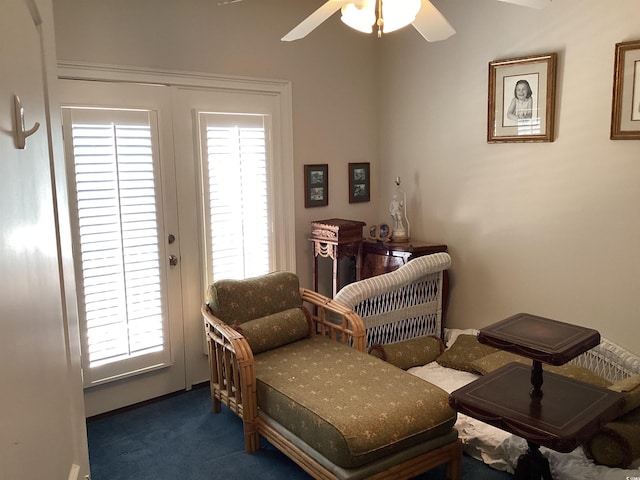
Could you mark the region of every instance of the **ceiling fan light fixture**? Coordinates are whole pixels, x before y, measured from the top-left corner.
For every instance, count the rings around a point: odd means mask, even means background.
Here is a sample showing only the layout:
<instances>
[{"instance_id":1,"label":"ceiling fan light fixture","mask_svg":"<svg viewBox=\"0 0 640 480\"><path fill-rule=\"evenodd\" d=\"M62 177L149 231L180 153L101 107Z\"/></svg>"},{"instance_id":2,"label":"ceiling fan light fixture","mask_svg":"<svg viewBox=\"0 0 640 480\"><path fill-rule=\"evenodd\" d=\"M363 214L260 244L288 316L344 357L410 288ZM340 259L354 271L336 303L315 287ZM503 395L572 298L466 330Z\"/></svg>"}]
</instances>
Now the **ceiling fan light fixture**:
<instances>
[{"instance_id":1,"label":"ceiling fan light fixture","mask_svg":"<svg viewBox=\"0 0 640 480\"><path fill-rule=\"evenodd\" d=\"M388 33L402 28L412 23L415 19L421 7L421 0L382 0L382 6L383 32Z\"/></svg>"},{"instance_id":2,"label":"ceiling fan light fixture","mask_svg":"<svg viewBox=\"0 0 640 480\"><path fill-rule=\"evenodd\" d=\"M355 3L349 3L341 8L341 19L343 23L354 29L364 33L372 33L373 26L376 22L375 0L364 0L358 5Z\"/></svg>"}]
</instances>

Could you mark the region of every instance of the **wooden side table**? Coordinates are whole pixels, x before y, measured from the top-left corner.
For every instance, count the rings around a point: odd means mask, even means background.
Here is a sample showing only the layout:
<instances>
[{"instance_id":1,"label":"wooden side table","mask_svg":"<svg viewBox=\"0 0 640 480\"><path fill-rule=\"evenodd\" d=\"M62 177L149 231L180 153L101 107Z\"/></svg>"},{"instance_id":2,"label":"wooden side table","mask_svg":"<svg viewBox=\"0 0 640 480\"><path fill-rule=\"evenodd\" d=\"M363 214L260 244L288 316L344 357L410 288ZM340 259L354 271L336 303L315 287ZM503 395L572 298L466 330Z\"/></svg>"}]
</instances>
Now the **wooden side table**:
<instances>
[{"instance_id":1,"label":"wooden side table","mask_svg":"<svg viewBox=\"0 0 640 480\"><path fill-rule=\"evenodd\" d=\"M529 447L528 451L519 458L515 478L519 480L552 480L548 461L539 451L540 445L562 452L569 452L597 433L601 427L621 414L624 401L621 394L549 372L543 372L541 362L560 365L600 343L600 336L597 331L537 316L520 313L479 331L478 340L482 343L531 358L534 363L531 368L519 363L511 363L453 392L449 399L450 405L458 411L525 438Z\"/></svg>"},{"instance_id":2,"label":"wooden side table","mask_svg":"<svg viewBox=\"0 0 640 480\"><path fill-rule=\"evenodd\" d=\"M363 241L362 250L362 267L361 276L363 279L393 271L405 264L412 259L421 256L439 252L447 252L447 245L443 244L431 243L416 240L412 240L408 242L383 242L367 239Z\"/></svg>"},{"instance_id":3,"label":"wooden side table","mask_svg":"<svg viewBox=\"0 0 640 480\"><path fill-rule=\"evenodd\" d=\"M362 230L366 223L364 222L334 218L330 219L311 222L311 234L309 239L313 244L313 289L318 292L318 257L327 257L333 259L332 295L334 296L341 287L339 271L339 259L346 256L355 257L356 261L356 280L360 280L361 274L362 243L363 239Z\"/></svg>"}]
</instances>

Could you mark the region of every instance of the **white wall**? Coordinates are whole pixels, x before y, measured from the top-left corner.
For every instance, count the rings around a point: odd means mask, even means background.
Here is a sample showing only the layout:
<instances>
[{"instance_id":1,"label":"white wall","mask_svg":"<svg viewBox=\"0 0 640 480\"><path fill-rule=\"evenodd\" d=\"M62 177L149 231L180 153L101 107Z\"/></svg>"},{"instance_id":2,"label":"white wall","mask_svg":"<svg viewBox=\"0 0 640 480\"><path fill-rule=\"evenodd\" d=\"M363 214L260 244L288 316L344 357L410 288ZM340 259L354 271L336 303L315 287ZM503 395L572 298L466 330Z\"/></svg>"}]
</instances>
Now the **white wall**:
<instances>
[{"instance_id":1,"label":"white wall","mask_svg":"<svg viewBox=\"0 0 640 480\"><path fill-rule=\"evenodd\" d=\"M400 175L408 195L413 238L448 243L453 259L449 326L478 328L522 310L596 328L611 340L638 352L639 335L634 327L639 312L638 279L640 256L635 247L640 229L640 141L609 141L614 44L640 38L637 0L555 0L541 12L490 0L432 0L458 31L448 41L429 44L410 28L377 38L356 33L340 24L337 15L303 41L286 44L278 39L322 2L315 0L247 0L223 7L209 0L105 0L97 2L54 0L59 59L292 80L295 154L297 264L304 285L311 285L308 222L337 216L371 222L387 221L394 177ZM551 52L559 53L557 93L557 141L543 144L486 144L488 62L493 60ZM303 209L303 164L328 162L330 175L330 206L312 209ZM372 161L372 202L348 205L346 171L348 162Z\"/></svg>"},{"instance_id":2,"label":"white wall","mask_svg":"<svg viewBox=\"0 0 640 480\"><path fill-rule=\"evenodd\" d=\"M449 326L480 327L522 311L596 328L610 340L639 353L640 285L640 141L609 141L615 43L640 39L639 4L638 0L555 0L544 10L536 11L491 0L433 0L458 32L446 42L428 44L410 28L384 38L380 72L384 72L382 88L380 171L384 197L390 198L394 176L402 175L409 197L409 214L414 238L448 243L453 259ZM536 144L487 144L488 63L493 60L558 52L556 142Z\"/></svg>"},{"instance_id":3,"label":"white wall","mask_svg":"<svg viewBox=\"0 0 640 480\"><path fill-rule=\"evenodd\" d=\"M64 60L201 72L288 80L292 81L294 138L297 258L297 270L304 286L311 287L311 244L307 239L310 221L339 217L370 222L377 208L377 183L372 184L374 195L370 203L349 205L347 167L349 162L372 162L372 175L377 175L378 146L377 141L378 118L376 114L378 106L376 84L378 48L375 39L344 27L337 15L302 41L289 43L280 41L281 37L317 8L321 2L310 0L249 0L218 7L218 0L105 0L88 2L84 0L54 0L58 59ZM304 209L303 165L329 163L329 207Z\"/></svg>"}]
</instances>

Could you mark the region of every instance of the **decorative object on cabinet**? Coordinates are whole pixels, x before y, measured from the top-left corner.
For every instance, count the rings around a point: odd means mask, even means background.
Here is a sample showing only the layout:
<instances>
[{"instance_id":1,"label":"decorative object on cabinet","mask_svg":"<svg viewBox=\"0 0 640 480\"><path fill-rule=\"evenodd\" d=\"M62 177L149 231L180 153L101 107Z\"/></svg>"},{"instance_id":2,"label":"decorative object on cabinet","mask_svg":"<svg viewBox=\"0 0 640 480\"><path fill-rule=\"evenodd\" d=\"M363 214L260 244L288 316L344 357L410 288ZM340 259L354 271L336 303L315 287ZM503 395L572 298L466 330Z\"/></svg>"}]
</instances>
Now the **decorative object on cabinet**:
<instances>
[{"instance_id":1,"label":"decorative object on cabinet","mask_svg":"<svg viewBox=\"0 0 640 480\"><path fill-rule=\"evenodd\" d=\"M394 242L405 242L409 241L410 235L410 226L406 212L406 192L400 188L401 180L399 176L394 180L397 188L390 205L389 210L393 223L393 234L392 238Z\"/></svg>"},{"instance_id":2,"label":"decorative object on cabinet","mask_svg":"<svg viewBox=\"0 0 640 480\"><path fill-rule=\"evenodd\" d=\"M487 142L492 143L517 142L554 142L554 136L556 67L557 53L493 61L489 63L489 85Z\"/></svg>"},{"instance_id":3,"label":"decorative object on cabinet","mask_svg":"<svg viewBox=\"0 0 640 480\"><path fill-rule=\"evenodd\" d=\"M318 257L332 258L333 264L333 271L332 294L334 295L341 287L339 265L340 258L347 256L355 258L355 276L356 280L360 279L362 252L362 243L363 239L362 230L366 223L359 221L334 218L311 222L311 234L309 238L313 245L313 289L318 292Z\"/></svg>"},{"instance_id":4,"label":"decorative object on cabinet","mask_svg":"<svg viewBox=\"0 0 640 480\"><path fill-rule=\"evenodd\" d=\"M383 224L373 225L368 227L369 240L386 242L390 241L393 234L393 230L391 226L385 223L381 223Z\"/></svg>"},{"instance_id":5,"label":"decorative object on cabinet","mask_svg":"<svg viewBox=\"0 0 640 480\"><path fill-rule=\"evenodd\" d=\"M304 177L305 199L305 208L324 206L328 205L329 194L328 185L328 164L315 164L311 165L304 165Z\"/></svg>"},{"instance_id":6,"label":"decorative object on cabinet","mask_svg":"<svg viewBox=\"0 0 640 480\"><path fill-rule=\"evenodd\" d=\"M370 201L370 163L349 163L348 167L349 171L349 203L367 202Z\"/></svg>"},{"instance_id":7,"label":"decorative object on cabinet","mask_svg":"<svg viewBox=\"0 0 640 480\"><path fill-rule=\"evenodd\" d=\"M616 44L613 95L612 105L611 140L640 139L640 40Z\"/></svg>"}]
</instances>

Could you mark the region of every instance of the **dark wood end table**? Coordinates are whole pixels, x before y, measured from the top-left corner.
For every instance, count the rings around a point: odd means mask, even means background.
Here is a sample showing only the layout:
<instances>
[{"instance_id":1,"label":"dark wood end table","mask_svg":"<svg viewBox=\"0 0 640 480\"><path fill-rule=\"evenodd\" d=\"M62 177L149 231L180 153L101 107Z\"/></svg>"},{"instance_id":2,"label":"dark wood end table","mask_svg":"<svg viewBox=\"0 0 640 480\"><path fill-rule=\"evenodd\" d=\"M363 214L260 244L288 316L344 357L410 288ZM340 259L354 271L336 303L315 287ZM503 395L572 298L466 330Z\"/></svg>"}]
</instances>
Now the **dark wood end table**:
<instances>
[{"instance_id":1,"label":"dark wood end table","mask_svg":"<svg viewBox=\"0 0 640 480\"><path fill-rule=\"evenodd\" d=\"M612 420L621 414L624 400L621 394L560 375L543 371L541 362L560 365L598 344L600 340L600 334L594 330L532 315L522 313L482 329L477 337L480 342L533 359L532 367L517 363L511 363L453 392L449 399L450 405L458 411L524 438L528 441L529 450L519 458L515 479L551 480L548 460L538 451L541 445L560 452L569 452L591 437L607 422Z\"/></svg>"}]
</instances>

